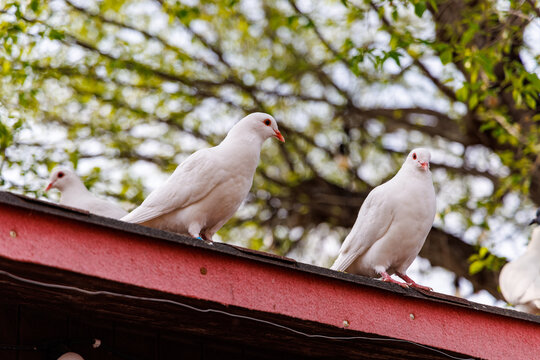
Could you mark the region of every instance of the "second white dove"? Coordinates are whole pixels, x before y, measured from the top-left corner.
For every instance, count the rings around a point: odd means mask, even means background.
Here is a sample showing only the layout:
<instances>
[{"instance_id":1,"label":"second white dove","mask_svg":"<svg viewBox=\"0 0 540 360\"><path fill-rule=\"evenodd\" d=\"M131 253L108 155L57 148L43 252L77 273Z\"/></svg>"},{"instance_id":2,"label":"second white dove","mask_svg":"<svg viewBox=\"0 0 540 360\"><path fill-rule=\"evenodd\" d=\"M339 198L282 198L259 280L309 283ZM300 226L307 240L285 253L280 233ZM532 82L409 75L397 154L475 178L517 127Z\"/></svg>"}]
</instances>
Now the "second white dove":
<instances>
[{"instance_id":1,"label":"second white dove","mask_svg":"<svg viewBox=\"0 0 540 360\"><path fill-rule=\"evenodd\" d=\"M188 235L210 241L215 233L232 217L247 195L252 185L254 173L259 162L261 148L265 140L271 137L284 141L274 118L270 115L263 113L252 113L235 124L226 137L218 146L197 151L180 164L163 185L152 192L141 205L121 220Z\"/></svg>"},{"instance_id":2,"label":"second white dove","mask_svg":"<svg viewBox=\"0 0 540 360\"><path fill-rule=\"evenodd\" d=\"M46 191L52 188L58 189L61 193L60 204L88 211L98 215L118 219L126 215L128 213L117 205L108 201L96 197L91 193L87 189L83 183L75 173L71 169L64 167L56 167L51 173L48 185Z\"/></svg>"},{"instance_id":3,"label":"second white dove","mask_svg":"<svg viewBox=\"0 0 540 360\"><path fill-rule=\"evenodd\" d=\"M429 171L430 154L428 150L419 148L411 151L398 173L389 181L375 188L369 193L361 207L355 224L341 247L338 257L331 269L374 277L382 277L383 281L398 283L402 286L410 286L430 290L429 288L417 284L406 275L406 271L420 251L432 226L436 211L436 198L430 170ZM399 282L390 277L394 273L405 280L406 284Z\"/></svg>"}]
</instances>

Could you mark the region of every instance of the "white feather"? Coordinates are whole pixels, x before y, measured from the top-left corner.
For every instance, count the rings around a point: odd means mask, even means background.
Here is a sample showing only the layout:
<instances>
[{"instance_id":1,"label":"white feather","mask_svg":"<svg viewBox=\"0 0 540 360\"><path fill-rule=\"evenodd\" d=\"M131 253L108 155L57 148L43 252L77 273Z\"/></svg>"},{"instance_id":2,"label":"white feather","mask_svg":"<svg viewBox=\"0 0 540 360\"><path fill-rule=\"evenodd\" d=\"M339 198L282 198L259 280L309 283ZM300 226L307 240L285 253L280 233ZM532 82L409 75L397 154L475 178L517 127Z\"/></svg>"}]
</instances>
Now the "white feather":
<instances>
[{"instance_id":1,"label":"white feather","mask_svg":"<svg viewBox=\"0 0 540 360\"><path fill-rule=\"evenodd\" d=\"M504 297L510 304L519 306L519 308L531 313L540 314L540 225L533 230L531 240L525 253L516 259L508 263L502 268L499 279L499 283L501 291Z\"/></svg>"}]
</instances>

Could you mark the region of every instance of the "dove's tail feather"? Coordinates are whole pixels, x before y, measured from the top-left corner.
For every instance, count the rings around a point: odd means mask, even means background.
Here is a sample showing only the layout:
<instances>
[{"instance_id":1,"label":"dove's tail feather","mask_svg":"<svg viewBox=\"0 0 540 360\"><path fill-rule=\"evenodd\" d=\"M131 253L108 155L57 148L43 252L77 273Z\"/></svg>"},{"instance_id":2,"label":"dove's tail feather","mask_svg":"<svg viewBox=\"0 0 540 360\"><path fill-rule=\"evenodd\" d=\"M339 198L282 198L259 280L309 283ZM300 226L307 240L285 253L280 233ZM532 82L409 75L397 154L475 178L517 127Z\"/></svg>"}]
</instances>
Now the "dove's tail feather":
<instances>
[{"instance_id":1,"label":"dove's tail feather","mask_svg":"<svg viewBox=\"0 0 540 360\"><path fill-rule=\"evenodd\" d=\"M355 255L350 253L351 252L343 252L345 253L340 253L338 257L335 261L333 265L331 267L332 270L341 271L346 271L347 269L352 263L356 258L356 256Z\"/></svg>"},{"instance_id":2,"label":"dove's tail feather","mask_svg":"<svg viewBox=\"0 0 540 360\"><path fill-rule=\"evenodd\" d=\"M330 269L338 271L344 271L345 269L343 260L344 258L341 253L333 264Z\"/></svg>"},{"instance_id":3,"label":"dove's tail feather","mask_svg":"<svg viewBox=\"0 0 540 360\"><path fill-rule=\"evenodd\" d=\"M152 217L141 216L140 212L135 212L136 208L135 210L121 218L120 220L123 221L131 223L142 223L148 220L152 220Z\"/></svg>"}]
</instances>

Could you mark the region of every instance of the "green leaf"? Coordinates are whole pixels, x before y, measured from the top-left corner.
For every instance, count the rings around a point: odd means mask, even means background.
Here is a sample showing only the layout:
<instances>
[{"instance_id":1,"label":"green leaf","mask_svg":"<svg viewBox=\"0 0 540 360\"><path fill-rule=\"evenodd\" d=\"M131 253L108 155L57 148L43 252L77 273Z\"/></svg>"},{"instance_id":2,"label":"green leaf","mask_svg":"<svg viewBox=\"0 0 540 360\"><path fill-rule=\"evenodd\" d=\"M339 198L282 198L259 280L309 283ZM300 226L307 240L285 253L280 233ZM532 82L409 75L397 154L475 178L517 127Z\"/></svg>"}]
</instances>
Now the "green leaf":
<instances>
[{"instance_id":1,"label":"green leaf","mask_svg":"<svg viewBox=\"0 0 540 360\"><path fill-rule=\"evenodd\" d=\"M473 93L469 99L469 103L468 101L469 107L470 109L474 109L478 104L478 97L477 93Z\"/></svg>"},{"instance_id":2,"label":"green leaf","mask_svg":"<svg viewBox=\"0 0 540 360\"><path fill-rule=\"evenodd\" d=\"M525 99L526 104L532 109L536 109L536 101L530 94L526 94Z\"/></svg>"},{"instance_id":3,"label":"green leaf","mask_svg":"<svg viewBox=\"0 0 540 360\"><path fill-rule=\"evenodd\" d=\"M487 121L480 126L479 131L484 132L487 130L490 130L496 127L497 127L497 122L493 121Z\"/></svg>"},{"instance_id":4,"label":"green leaf","mask_svg":"<svg viewBox=\"0 0 540 360\"><path fill-rule=\"evenodd\" d=\"M294 24L295 26L298 22L299 16L295 15L290 15L292 16L287 17L287 25L290 26Z\"/></svg>"},{"instance_id":5,"label":"green leaf","mask_svg":"<svg viewBox=\"0 0 540 360\"><path fill-rule=\"evenodd\" d=\"M433 8L436 14L437 11L438 13L437 1L435 0L429 0L430 4Z\"/></svg>"},{"instance_id":6,"label":"green leaf","mask_svg":"<svg viewBox=\"0 0 540 360\"><path fill-rule=\"evenodd\" d=\"M64 34L62 32L55 29L51 29L49 33L49 38L55 40L61 40L64 38Z\"/></svg>"},{"instance_id":7,"label":"green leaf","mask_svg":"<svg viewBox=\"0 0 540 360\"><path fill-rule=\"evenodd\" d=\"M472 39L478 30L478 24L477 24L473 22L469 24L469 28L466 30L461 39L461 44L464 45L468 44Z\"/></svg>"},{"instance_id":8,"label":"green leaf","mask_svg":"<svg viewBox=\"0 0 540 360\"><path fill-rule=\"evenodd\" d=\"M401 66L399 57L400 58L402 55L397 51L394 50L387 52L386 56L392 59L396 62L398 66Z\"/></svg>"},{"instance_id":9,"label":"green leaf","mask_svg":"<svg viewBox=\"0 0 540 360\"><path fill-rule=\"evenodd\" d=\"M488 248L486 247L481 247L478 253L480 257L480 258L484 258L489 252Z\"/></svg>"},{"instance_id":10,"label":"green leaf","mask_svg":"<svg viewBox=\"0 0 540 360\"><path fill-rule=\"evenodd\" d=\"M69 153L69 159L71 163L72 163L74 168L77 169L79 160L80 158L80 154L78 150L72 151L74 152Z\"/></svg>"},{"instance_id":11,"label":"green leaf","mask_svg":"<svg viewBox=\"0 0 540 360\"><path fill-rule=\"evenodd\" d=\"M33 12L37 12L37 11L39 7L39 1L37 0L32 0L30 4L30 8L31 8Z\"/></svg>"},{"instance_id":12,"label":"green leaf","mask_svg":"<svg viewBox=\"0 0 540 360\"><path fill-rule=\"evenodd\" d=\"M516 103L517 106L519 106L522 104L523 98L521 93L518 89L514 88L512 92L512 94L513 98Z\"/></svg>"},{"instance_id":13,"label":"green leaf","mask_svg":"<svg viewBox=\"0 0 540 360\"><path fill-rule=\"evenodd\" d=\"M451 62L452 62L453 56L453 52L452 48L449 47L441 53L440 58L441 61L443 65L445 65Z\"/></svg>"},{"instance_id":14,"label":"green leaf","mask_svg":"<svg viewBox=\"0 0 540 360\"><path fill-rule=\"evenodd\" d=\"M394 9L391 14L393 20L396 21L398 20L398 13L397 9L394 8Z\"/></svg>"},{"instance_id":15,"label":"green leaf","mask_svg":"<svg viewBox=\"0 0 540 360\"><path fill-rule=\"evenodd\" d=\"M415 13L418 17L422 17L422 16L426 9L427 8L426 3L425 1L420 1L414 5L415 9Z\"/></svg>"},{"instance_id":16,"label":"green leaf","mask_svg":"<svg viewBox=\"0 0 540 360\"><path fill-rule=\"evenodd\" d=\"M468 85L466 84L464 84L462 88L458 89L456 92L456 96L458 100L458 101L465 102L467 101L469 92Z\"/></svg>"},{"instance_id":17,"label":"green leaf","mask_svg":"<svg viewBox=\"0 0 540 360\"><path fill-rule=\"evenodd\" d=\"M472 275L476 274L483 270L484 266L484 262L481 260L477 260L473 262L472 262L469 267L469 274Z\"/></svg>"}]
</instances>

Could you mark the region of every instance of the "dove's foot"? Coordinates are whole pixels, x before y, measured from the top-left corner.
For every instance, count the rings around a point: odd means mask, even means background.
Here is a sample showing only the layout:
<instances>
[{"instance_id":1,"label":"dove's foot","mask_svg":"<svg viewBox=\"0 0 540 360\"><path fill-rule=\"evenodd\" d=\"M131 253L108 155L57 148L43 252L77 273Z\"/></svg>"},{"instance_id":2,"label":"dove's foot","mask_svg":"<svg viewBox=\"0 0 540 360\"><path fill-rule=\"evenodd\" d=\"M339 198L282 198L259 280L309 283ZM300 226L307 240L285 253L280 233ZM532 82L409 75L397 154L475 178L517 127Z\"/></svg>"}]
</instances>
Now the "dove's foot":
<instances>
[{"instance_id":1,"label":"dove's foot","mask_svg":"<svg viewBox=\"0 0 540 360\"><path fill-rule=\"evenodd\" d=\"M419 289L426 291L432 291L434 290L430 287L425 286L415 283L410 283L412 284L407 284L411 287Z\"/></svg>"},{"instance_id":2,"label":"dove's foot","mask_svg":"<svg viewBox=\"0 0 540 360\"><path fill-rule=\"evenodd\" d=\"M213 245L213 241L212 240L207 238L207 237L203 235L199 235L196 239L204 241L205 243L209 245Z\"/></svg>"},{"instance_id":3,"label":"dove's foot","mask_svg":"<svg viewBox=\"0 0 540 360\"><path fill-rule=\"evenodd\" d=\"M389 274L385 272L381 272L382 280L382 281L387 282L398 284L400 286L404 288L408 288L409 287L408 284L398 281L392 278Z\"/></svg>"},{"instance_id":4,"label":"dove's foot","mask_svg":"<svg viewBox=\"0 0 540 360\"><path fill-rule=\"evenodd\" d=\"M405 281L409 287L411 287L427 291L433 291L433 289L429 287L418 284L405 274L404 274L397 272L396 271L396 275L397 275Z\"/></svg>"}]
</instances>

